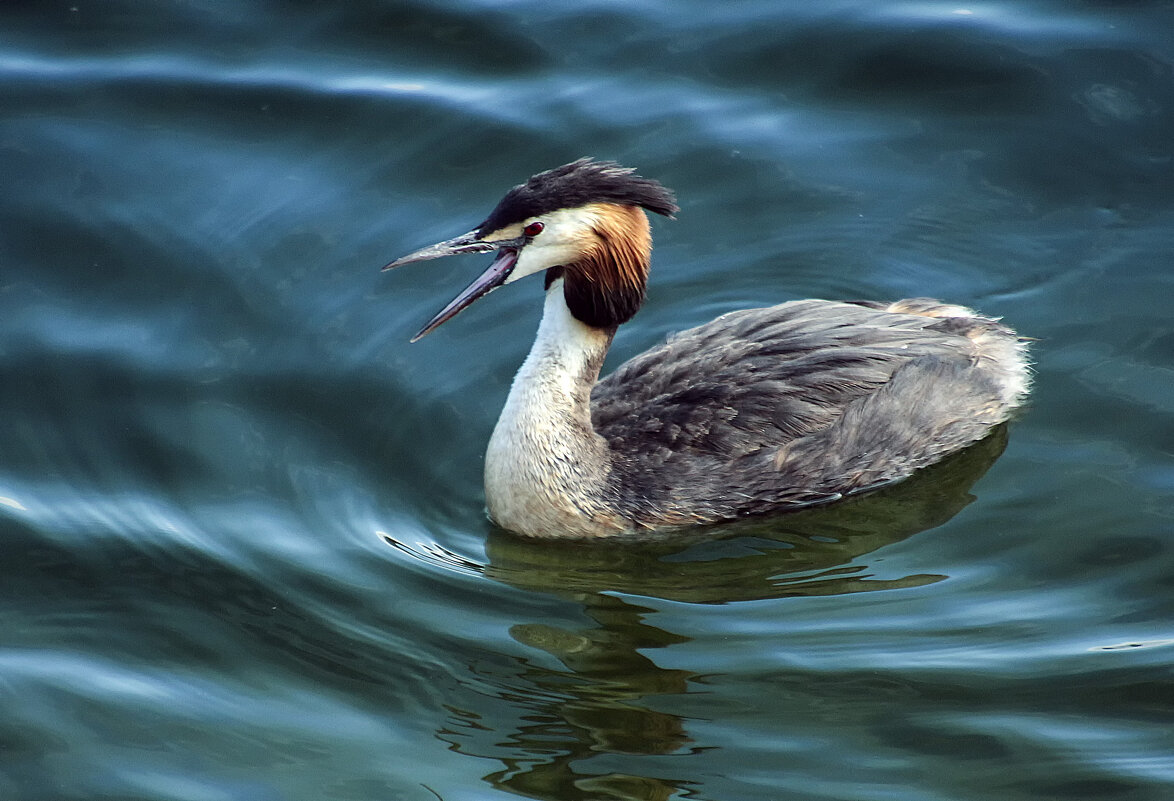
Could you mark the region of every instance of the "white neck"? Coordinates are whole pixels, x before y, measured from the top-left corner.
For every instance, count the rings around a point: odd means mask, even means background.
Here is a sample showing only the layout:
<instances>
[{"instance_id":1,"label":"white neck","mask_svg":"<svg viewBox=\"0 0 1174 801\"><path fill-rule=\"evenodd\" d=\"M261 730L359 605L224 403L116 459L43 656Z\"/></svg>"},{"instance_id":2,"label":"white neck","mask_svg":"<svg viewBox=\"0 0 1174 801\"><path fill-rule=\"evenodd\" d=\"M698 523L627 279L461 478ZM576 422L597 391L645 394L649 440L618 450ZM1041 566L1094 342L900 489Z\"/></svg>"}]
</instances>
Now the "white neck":
<instances>
[{"instance_id":1,"label":"white neck","mask_svg":"<svg viewBox=\"0 0 1174 801\"><path fill-rule=\"evenodd\" d=\"M547 290L542 320L530 352L517 374L488 446L485 465L486 500L491 518L500 525L520 533L536 536L615 533L626 528L602 497L611 461L606 444L591 428L590 395L611 340L611 333L585 325L572 316L564 300L563 281L559 278Z\"/></svg>"}]
</instances>

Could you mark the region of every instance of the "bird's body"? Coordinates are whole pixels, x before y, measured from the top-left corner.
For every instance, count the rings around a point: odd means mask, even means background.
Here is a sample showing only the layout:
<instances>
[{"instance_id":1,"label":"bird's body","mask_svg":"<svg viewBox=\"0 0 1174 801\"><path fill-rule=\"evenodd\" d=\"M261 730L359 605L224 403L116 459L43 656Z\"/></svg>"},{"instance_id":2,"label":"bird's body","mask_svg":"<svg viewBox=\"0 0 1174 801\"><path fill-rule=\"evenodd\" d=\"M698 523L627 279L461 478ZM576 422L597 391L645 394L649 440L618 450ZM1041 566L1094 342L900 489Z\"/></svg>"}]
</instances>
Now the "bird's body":
<instances>
[{"instance_id":1,"label":"bird's body","mask_svg":"<svg viewBox=\"0 0 1174 801\"><path fill-rule=\"evenodd\" d=\"M613 164L583 160L532 178L508 194L488 220L469 234L400 259L396 264L457 252L498 250L493 267L426 326L424 334L491 289L532 272L545 271L547 290L543 316L533 348L517 375L485 455L487 509L496 524L526 535L556 537L618 536L684 525L713 523L825 502L901 479L986 435L1021 403L1030 385L1024 344L1009 328L964 308L921 299L884 303L807 300L730 313L676 336L625 363L600 382L599 372L618 325L632 316L643 299L651 241L642 207L667 214L677 210L668 191Z\"/></svg>"}]
</instances>

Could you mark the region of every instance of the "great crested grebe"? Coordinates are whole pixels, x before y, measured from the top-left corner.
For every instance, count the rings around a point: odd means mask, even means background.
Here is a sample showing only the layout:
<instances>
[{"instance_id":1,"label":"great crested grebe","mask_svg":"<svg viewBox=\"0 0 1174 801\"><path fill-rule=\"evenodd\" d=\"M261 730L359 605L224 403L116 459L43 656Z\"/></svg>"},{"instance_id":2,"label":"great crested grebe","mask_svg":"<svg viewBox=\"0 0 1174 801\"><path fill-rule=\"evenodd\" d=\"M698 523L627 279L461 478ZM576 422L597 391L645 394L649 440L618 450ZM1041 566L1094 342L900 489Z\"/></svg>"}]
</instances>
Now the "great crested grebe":
<instances>
[{"instance_id":1,"label":"great crested grebe","mask_svg":"<svg viewBox=\"0 0 1174 801\"><path fill-rule=\"evenodd\" d=\"M455 254L497 252L490 267L423 327L415 342L490 291L531 274L545 271L546 303L535 341L514 382L485 454L485 488L489 515L496 524L527 536L593 537L637 534L655 529L716 522L830 501L898 480L982 438L1022 403L1030 385L1025 343L1009 328L963 307L921 298L886 303L803 300L730 313L680 334L625 363L600 382L599 373L618 326L633 317L644 299L652 250L647 210L670 217L679 210L672 191L613 162L584 159L536 175L510 190L484 221L468 233L406 255L383 269Z\"/></svg>"}]
</instances>

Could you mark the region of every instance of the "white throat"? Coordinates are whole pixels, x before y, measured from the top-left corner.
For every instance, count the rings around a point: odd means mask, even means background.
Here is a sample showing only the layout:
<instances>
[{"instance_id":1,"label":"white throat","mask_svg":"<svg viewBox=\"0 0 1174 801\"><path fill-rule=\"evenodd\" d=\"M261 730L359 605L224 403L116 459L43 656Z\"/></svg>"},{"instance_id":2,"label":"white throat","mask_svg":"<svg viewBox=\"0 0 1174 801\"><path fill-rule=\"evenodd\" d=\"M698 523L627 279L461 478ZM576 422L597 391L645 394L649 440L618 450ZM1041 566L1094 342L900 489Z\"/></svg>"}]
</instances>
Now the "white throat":
<instances>
[{"instance_id":1,"label":"white throat","mask_svg":"<svg viewBox=\"0 0 1174 801\"><path fill-rule=\"evenodd\" d=\"M490 516L502 527L533 536L557 536L569 527L579 531L590 529L604 535L625 528L602 497L611 461L606 444L591 427L590 395L611 340L610 333L587 326L573 317L564 300L562 279L557 280L547 289L543 315L534 344L516 376L488 446L485 465L486 498Z\"/></svg>"}]
</instances>

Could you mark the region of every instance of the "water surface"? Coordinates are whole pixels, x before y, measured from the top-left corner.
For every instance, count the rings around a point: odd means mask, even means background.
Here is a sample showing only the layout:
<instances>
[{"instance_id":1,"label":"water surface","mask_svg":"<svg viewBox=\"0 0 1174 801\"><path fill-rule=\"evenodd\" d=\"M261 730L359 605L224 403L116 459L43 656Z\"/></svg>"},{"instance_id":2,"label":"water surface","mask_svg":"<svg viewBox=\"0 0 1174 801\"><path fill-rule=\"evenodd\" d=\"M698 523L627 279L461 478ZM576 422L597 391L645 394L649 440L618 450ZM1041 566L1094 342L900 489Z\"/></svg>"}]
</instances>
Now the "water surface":
<instances>
[{"instance_id":1,"label":"water surface","mask_svg":"<svg viewBox=\"0 0 1174 801\"><path fill-rule=\"evenodd\" d=\"M0 10L0 525L5 557L0 564L0 797L16 799L506 799L1165 799L1174 795L1174 531L1174 279L1174 7L1169 3L578 3L241 3L7 3ZM514 182L583 155L617 159L676 189L683 206L677 221L654 220L654 273L646 309L620 332L609 365L725 311L804 297L877 298L930 295L977 307L1035 338L1036 392L1026 414L977 448L884 493L687 542L627 547L528 543L493 528L483 516L482 449L540 314L538 280L497 292L415 346L406 340L484 265L472 256L381 275L377 268L411 249L469 230Z\"/></svg>"}]
</instances>

